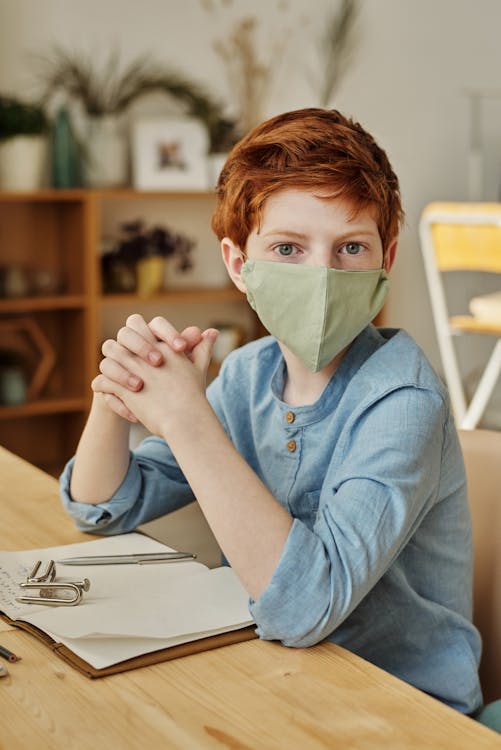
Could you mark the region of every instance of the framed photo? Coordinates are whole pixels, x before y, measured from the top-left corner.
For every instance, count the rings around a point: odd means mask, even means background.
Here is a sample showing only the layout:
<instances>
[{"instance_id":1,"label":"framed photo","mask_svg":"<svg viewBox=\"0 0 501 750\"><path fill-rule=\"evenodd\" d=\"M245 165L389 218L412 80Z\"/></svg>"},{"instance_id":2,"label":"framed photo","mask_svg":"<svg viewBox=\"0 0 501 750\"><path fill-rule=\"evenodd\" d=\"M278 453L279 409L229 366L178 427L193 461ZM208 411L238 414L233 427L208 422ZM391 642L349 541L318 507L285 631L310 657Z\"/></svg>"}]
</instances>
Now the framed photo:
<instances>
[{"instance_id":1,"label":"framed photo","mask_svg":"<svg viewBox=\"0 0 501 750\"><path fill-rule=\"evenodd\" d=\"M156 118L139 120L133 125L132 140L132 166L134 187L139 190L181 190L204 189L208 188L208 165L207 161L208 145L208 134L202 124L196 120L185 118Z\"/></svg>"}]
</instances>

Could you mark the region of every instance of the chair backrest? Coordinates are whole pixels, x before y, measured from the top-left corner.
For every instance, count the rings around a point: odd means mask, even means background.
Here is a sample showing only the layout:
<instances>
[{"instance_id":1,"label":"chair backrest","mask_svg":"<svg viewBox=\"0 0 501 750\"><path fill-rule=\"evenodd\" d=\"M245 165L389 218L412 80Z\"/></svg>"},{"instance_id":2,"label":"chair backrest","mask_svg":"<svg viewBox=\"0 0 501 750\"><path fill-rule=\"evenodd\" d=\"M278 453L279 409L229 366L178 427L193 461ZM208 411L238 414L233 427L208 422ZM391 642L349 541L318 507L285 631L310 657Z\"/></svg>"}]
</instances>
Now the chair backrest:
<instances>
[{"instance_id":1,"label":"chair backrest","mask_svg":"<svg viewBox=\"0 0 501 750\"><path fill-rule=\"evenodd\" d=\"M483 652L480 669L480 678L486 702L501 698L501 432L482 430L464 430L459 433L465 462L468 485L469 500L472 517L474 548L474 621L481 634L483 642Z\"/></svg>"},{"instance_id":2,"label":"chair backrest","mask_svg":"<svg viewBox=\"0 0 501 750\"><path fill-rule=\"evenodd\" d=\"M442 274L448 271L481 271L501 274L501 203L431 203L424 210L419 225L420 243L441 359L455 417L458 424L470 428L476 426L492 392L495 382L482 386L478 402L467 404L462 377L452 336L460 330L472 333L486 333L499 334L499 325L491 331L484 321L481 326L470 316L450 316Z\"/></svg>"},{"instance_id":3,"label":"chair backrest","mask_svg":"<svg viewBox=\"0 0 501 750\"><path fill-rule=\"evenodd\" d=\"M501 273L501 203L432 203L425 208L421 221L422 232L427 235L437 268L442 272L455 270L478 271Z\"/></svg>"}]
</instances>

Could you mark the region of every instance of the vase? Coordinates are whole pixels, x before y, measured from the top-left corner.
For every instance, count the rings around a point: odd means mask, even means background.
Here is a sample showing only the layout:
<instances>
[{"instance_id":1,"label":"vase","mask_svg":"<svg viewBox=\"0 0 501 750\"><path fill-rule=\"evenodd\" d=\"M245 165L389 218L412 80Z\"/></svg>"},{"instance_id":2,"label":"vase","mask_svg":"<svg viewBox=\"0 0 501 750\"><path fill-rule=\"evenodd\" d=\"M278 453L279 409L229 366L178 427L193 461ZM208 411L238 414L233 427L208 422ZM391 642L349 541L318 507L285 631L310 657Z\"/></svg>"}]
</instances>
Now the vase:
<instances>
[{"instance_id":1,"label":"vase","mask_svg":"<svg viewBox=\"0 0 501 750\"><path fill-rule=\"evenodd\" d=\"M54 188L74 188L81 186L80 151L79 146L75 136L69 114L63 106L56 114L51 134L51 183Z\"/></svg>"},{"instance_id":2,"label":"vase","mask_svg":"<svg viewBox=\"0 0 501 750\"><path fill-rule=\"evenodd\" d=\"M27 387L26 378L21 367L15 366L0 366L0 404L4 406L16 406L25 403L27 399Z\"/></svg>"},{"instance_id":3,"label":"vase","mask_svg":"<svg viewBox=\"0 0 501 750\"><path fill-rule=\"evenodd\" d=\"M47 170L48 140L45 136L16 136L0 142L0 188L4 190L19 191L35 191L40 189L44 184Z\"/></svg>"},{"instance_id":4,"label":"vase","mask_svg":"<svg viewBox=\"0 0 501 750\"><path fill-rule=\"evenodd\" d=\"M108 188L126 185L128 180L128 146L126 137L122 130L121 125L117 117L113 116L89 117L85 150L84 173L85 184L89 187L100 188Z\"/></svg>"},{"instance_id":5,"label":"vase","mask_svg":"<svg viewBox=\"0 0 501 750\"><path fill-rule=\"evenodd\" d=\"M137 279L137 295L143 297L148 297L160 291L163 287L164 279L165 261L163 257L152 255L139 260L136 267Z\"/></svg>"}]
</instances>

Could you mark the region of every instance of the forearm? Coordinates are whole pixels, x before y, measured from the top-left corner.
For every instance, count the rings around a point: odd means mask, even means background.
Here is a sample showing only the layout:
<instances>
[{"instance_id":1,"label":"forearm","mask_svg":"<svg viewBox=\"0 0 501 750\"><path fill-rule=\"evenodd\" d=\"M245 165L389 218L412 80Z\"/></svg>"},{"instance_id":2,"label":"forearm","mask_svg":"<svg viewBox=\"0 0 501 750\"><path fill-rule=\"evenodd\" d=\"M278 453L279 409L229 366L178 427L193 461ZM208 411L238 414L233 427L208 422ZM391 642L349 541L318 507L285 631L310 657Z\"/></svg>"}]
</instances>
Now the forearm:
<instances>
[{"instance_id":1,"label":"forearm","mask_svg":"<svg viewBox=\"0 0 501 750\"><path fill-rule=\"evenodd\" d=\"M96 393L94 397L91 411L77 449L71 480L70 490L73 500L83 503L98 504L110 499L122 482L127 472L129 463L129 436L130 424L107 407L102 394Z\"/></svg>"},{"instance_id":2,"label":"forearm","mask_svg":"<svg viewBox=\"0 0 501 750\"><path fill-rule=\"evenodd\" d=\"M202 402L197 409L197 418L170 427L168 437L169 444L194 493L221 548L253 599L257 599L269 582L279 560L292 524L292 518L273 496L233 446L207 402Z\"/></svg>"}]
</instances>

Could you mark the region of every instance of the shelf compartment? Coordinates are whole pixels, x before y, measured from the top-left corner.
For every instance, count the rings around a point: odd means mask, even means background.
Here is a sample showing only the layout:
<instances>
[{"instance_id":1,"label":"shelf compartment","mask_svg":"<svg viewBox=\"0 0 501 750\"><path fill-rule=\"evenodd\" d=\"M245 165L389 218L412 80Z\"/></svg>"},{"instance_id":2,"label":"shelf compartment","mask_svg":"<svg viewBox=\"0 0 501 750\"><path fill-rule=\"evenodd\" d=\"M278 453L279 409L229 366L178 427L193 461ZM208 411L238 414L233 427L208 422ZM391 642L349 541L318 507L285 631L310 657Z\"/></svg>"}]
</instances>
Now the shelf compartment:
<instances>
[{"instance_id":1,"label":"shelf compartment","mask_svg":"<svg viewBox=\"0 0 501 750\"><path fill-rule=\"evenodd\" d=\"M33 415L0 420L0 442L4 447L28 461L56 475L61 471L65 463L74 454L85 423L86 412L81 411L53 414Z\"/></svg>"},{"instance_id":2,"label":"shelf compartment","mask_svg":"<svg viewBox=\"0 0 501 750\"><path fill-rule=\"evenodd\" d=\"M21 316L11 315L2 315L2 320L7 322L28 319L33 320L41 331L55 355L55 363L40 394L40 399L56 399L70 395L84 395L88 393L89 384L95 369L90 367L90 356L95 357L95 344L89 337L87 323L88 311L80 309L65 309L57 310L51 309L25 313ZM2 343L4 348L18 350L25 355L27 373L34 372L38 363L29 350L12 334L9 339L6 334Z\"/></svg>"},{"instance_id":3,"label":"shelf compartment","mask_svg":"<svg viewBox=\"0 0 501 750\"><path fill-rule=\"evenodd\" d=\"M88 236L85 209L86 203L81 200L52 200L16 199L6 200L2 194L0 204L0 232L2 239L0 250L0 264L5 267L18 266L29 275L38 272L48 272L54 275L54 283L62 285L65 292L70 295L84 294L87 290L88 278L85 259L85 244Z\"/></svg>"}]
</instances>

